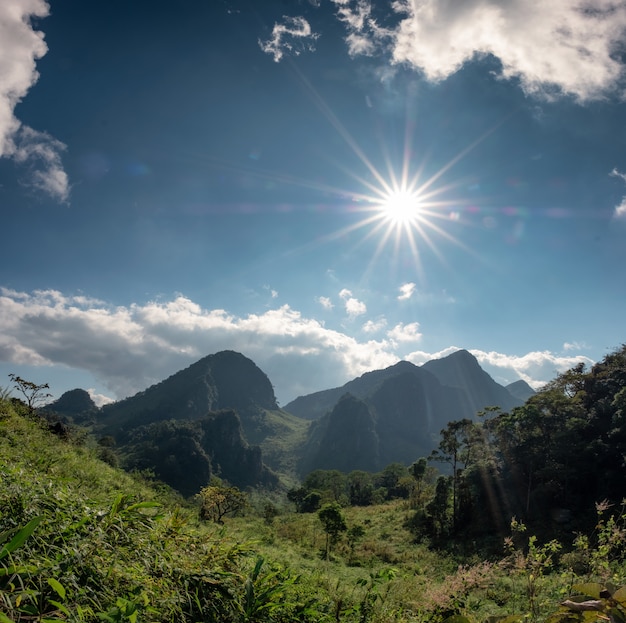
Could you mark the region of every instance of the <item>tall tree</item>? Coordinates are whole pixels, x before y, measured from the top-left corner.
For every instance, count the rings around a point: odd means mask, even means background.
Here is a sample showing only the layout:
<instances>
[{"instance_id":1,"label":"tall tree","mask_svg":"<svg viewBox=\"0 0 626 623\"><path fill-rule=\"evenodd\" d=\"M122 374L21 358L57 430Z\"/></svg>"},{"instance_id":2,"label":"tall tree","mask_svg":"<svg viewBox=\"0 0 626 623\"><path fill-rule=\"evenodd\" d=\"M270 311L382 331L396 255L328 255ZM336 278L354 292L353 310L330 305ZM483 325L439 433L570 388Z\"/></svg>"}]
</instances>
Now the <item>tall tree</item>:
<instances>
[{"instance_id":1,"label":"tall tree","mask_svg":"<svg viewBox=\"0 0 626 623\"><path fill-rule=\"evenodd\" d=\"M465 468L472 464L476 457L483 438L480 424L476 423L471 420L466 418L448 423L447 427L441 431L441 438L438 448L431 453L430 460L448 463L452 469L452 484L453 530L457 530L458 510L458 487Z\"/></svg>"},{"instance_id":2,"label":"tall tree","mask_svg":"<svg viewBox=\"0 0 626 623\"><path fill-rule=\"evenodd\" d=\"M341 533L347 531L347 525L340 506L337 502L325 504L318 512L318 516L321 522L326 535L325 556L327 561L330 553L330 547L336 543Z\"/></svg>"},{"instance_id":3,"label":"tall tree","mask_svg":"<svg viewBox=\"0 0 626 623\"><path fill-rule=\"evenodd\" d=\"M432 532L435 537L439 538L447 532L448 526L448 515L451 477L439 476L436 483L434 496L427 506L426 510L432 522Z\"/></svg>"}]
</instances>

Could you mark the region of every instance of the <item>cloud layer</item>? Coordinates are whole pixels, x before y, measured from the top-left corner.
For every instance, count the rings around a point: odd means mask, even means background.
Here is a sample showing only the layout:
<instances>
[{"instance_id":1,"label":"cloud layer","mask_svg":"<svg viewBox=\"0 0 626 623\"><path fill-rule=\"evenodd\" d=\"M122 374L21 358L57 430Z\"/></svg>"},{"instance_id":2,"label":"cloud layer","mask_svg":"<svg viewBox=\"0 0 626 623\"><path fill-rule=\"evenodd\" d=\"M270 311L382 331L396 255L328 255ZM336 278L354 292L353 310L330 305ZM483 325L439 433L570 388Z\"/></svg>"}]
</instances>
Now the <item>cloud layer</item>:
<instances>
[{"instance_id":1,"label":"cloud layer","mask_svg":"<svg viewBox=\"0 0 626 623\"><path fill-rule=\"evenodd\" d=\"M416 351L406 355L406 348L421 340L420 326L416 323L394 325L381 340L370 339L360 340L341 332L327 328L319 321L305 316L286 305L257 314L239 317L220 309L208 310L182 295L171 300L117 307L83 296L67 296L52 290L29 293L0 289L0 361L20 365L43 366L65 366L90 373L106 387L115 398L122 398L140 391L209 354L228 349L241 352L257 363L275 385L277 396L284 403L300 395L338 386L367 371L386 367L404 358L418 364L459 350L454 346L436 353ZM580 361L591 362L588 358L568 354L562 357L549 352L533 353L517 356L473 350L478 359L495 378L499 376L510 382L522 378L536 387ZM386 323L378 321L378 329L384 329Z\"/></svg>"},{"instance_id":2,"label":"cloud layer","mask_svg":"<svg viewBox=\"0 0 626 623\"><path fill-rule=\"evenodd\" d=\"M61 163L61 154L65 147L62 143L44 132L39 132L21 123L14 115L15 107L37 81L36 61L47 53L47 48L42 33L33 29L31 18L41 18L48 15L49 5L43 0L3 0L0 4L0 157L12 158L16 162L24 166L29 173L26 184L44 192L61 201L65 201L70 193L68 179Z\"/></svg>"},{"instance_id":3,"label":"cloud layer","mask_svg":"<svg viewBox=\"0 0 626 623\"><path fill-rule=\"evenodd\" d=\"M369 0L334 0L337 17L347 28L346 43L351 55L389 54L392 63L410 66L419 70L431 81L443 80L471 61L491 55L501 62L500 76L506 79L518 79L526 93L552 98L561 95L570 95L581 101L595 99L614 89L623 76L623 65L619 59L626 30L626 5L609 0L553 0L546 2L531 0L466 0L459 2L444 0L394 0L385 16L382 3Z\"/></svg>"}]
</instances>

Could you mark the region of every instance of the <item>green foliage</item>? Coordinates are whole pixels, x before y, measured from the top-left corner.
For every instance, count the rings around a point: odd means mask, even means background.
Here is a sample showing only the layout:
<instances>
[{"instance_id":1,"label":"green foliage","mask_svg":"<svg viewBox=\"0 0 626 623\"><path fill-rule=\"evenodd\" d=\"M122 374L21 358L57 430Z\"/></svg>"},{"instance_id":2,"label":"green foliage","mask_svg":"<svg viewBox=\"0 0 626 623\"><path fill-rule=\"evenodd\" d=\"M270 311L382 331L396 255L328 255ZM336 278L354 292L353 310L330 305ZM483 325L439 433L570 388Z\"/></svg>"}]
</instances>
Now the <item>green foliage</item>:
<instances>
[{"instance_id":1,"label":"green foliage","mask_svg":"<svg viewBox=\"0 0 626 623\"><path fill-rule=\"evenodd\" d=\"M526 594L530 616L535 620L542 614L549 602L548 600L542 600L542 596L545 595L545 585L550 582L549 574L554 570L556 556L562 547L558 541L552 540L540 546L535 535L530 535L524 549L515 549L513 538L507 540L506 544L511 550L511 564L516 573L524 578ZM511 527L514 535L523 535L526 531L526 526L522 523L512 520Z\"/></svg>"},{"instance_id":2,"label":"green foliage","mask_svg":"<svg viewBox=\"0 0 626 623\"><path fill-rule=\"evenodd\" d=\"M559 610L548 617L547 623L583 623L597 621L609 621L613 623L626 623L626 585L619 588L607 587L598 583L588 583L573 586L573 595L561 602Z\"/></svg>"},{"instance_id":3,"label":"green foliage","mask_svg":"<svg viewBox=\"0 0 626 623\"><path fill-rule=\"evenodd\" d=\"M200 518L204 520L211 520L218 523L223 523L223 518L228 515L234 515L243 511L247 504L247 498L245 494L235 487L231 487L220 485L210 485L201 489L198 495L200 502Z\"/></svg>"},{"instance_id":4,"label":"green foliage","mask_svg":"<svg viewBox=\"0 0 626 623\"><path fill-rule=\"evenodd\" d=\"M377 496L374 484L374 478L370 473L359 470L354 470L348 474L347 478L348 498L351 505L356 506L367 506L373 504L377 501Z\"/></svg>"},{"instance_id":5,"label":"green foliage","mask_svg":"<svg viewBox=\"0 0 626 623\"><path fill-rule=\"evenodd\" d=\"M400 498L407 499L410 495L413 483L406 466L400 463L395 462L386 466L381 473L375 477L375 484L386 491L385 498L390 499Z\"/></svg>"},{"instance_id":6,"label":"green foliage","mask_svg":"<svg viewBox=\"0 0 626 623\"><path fill-rule=\"evenodd\" d=\"M296 489L289 495L303 503L310 495L327 503L318 514L289 512L289 504L277 494L258 493L255 507L221 525L198 520L198 506L187 505L164 488L155 489L145 479L122 472L98 459L98 453L109 444L80 445L61 441L31 419L18 416L19 406L4 396L0 404L0 623L35 621L191 622L344 623L540 622L563 623L603 620L624 623L626 568L623 481L626 357L618 353L588 371L574 369L523 408L473 425L481 433L477 440L461 438L457 454L457 531L453 531L453 476L442 476L434 487L429 469L422 477L422 503L417 505L414 488L408 501L400 498L376 505L407 477L415 488L420 482L412 470L393 466L379 474L316 474L314 483L323 490ZM496 520L515 514L524 520L514 522L506 548L495 534ZM357 497L357 485L375 495L368 506L342 507L335 499L347 501ZM420 529L429 532L431 539L417 544L405 526L412 517L420 517ZM466 553L487 541L481 523L491 532L488 561ZM332 564L317 555L326 538L326 559L332 546Z\"/></svg>"},{"instance_id":7,"label":"green foliage","mask_svg":"<svg viewBox=\"0 0 626 623\"><path fill-rule=\"evenodd\" d=\"M5 388L1 386L0 387L0 403L8 402L11 396L12 392L10 388Z\"/></svg>"},{"instance_id":8,"label":"green foliage","mask_svg":"<svg viewBox=\"0 0 626 623\"><path fill-rule=\"evenodd\" d=\"M271 525L274 521L274 520L280 513L279 509L271 502L267 502L264 506L263 511L263 517L266 524Z\"/></svg>"},{"instance_id":9,"label":"green foliage","mask_svg":"<svg viewBox=\"0 0 626 623\"><path fill-rule=\"evenodd\" d=\"M326 504L318 511L318 517L326 534L325 559L329 558L331 544L332 545L337 542L339 535L343 532L347 531L347 525L340 506L337 502Z\"/></svg>"},{"instance_id":10,"label":"green foliage","mask_svg":"<svg viewBox=\"0 0 626 623\"><path fill-rule=\"evenodd\" d=\"M303 487L299 487L290 490L287 495L288 499L295 504L297 512L302 513L312 513L318 510L321 504L322 496L318 491L310 491Z\"/></svg>"},{"instance_id":11,"label":"green foliage","mask_svg":"<svg viewBox=\"0 0 626 623\"><path fill-rule=\"evenodd\" d=\"M315 491L322 492L323 496L324 502L336 502L341 503L345 500L346 482L346 475L337 470L315 470L306 477L302 485L307 491Z\"/></svg>"}]
</instances>

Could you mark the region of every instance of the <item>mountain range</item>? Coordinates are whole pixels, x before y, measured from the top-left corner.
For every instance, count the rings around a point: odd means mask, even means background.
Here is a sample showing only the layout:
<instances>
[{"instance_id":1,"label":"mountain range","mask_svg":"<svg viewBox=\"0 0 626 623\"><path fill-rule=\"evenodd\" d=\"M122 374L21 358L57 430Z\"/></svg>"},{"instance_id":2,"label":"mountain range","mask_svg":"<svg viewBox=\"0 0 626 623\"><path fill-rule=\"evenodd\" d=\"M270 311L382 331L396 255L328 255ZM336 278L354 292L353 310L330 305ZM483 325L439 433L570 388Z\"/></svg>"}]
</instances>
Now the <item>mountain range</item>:
<instances>
[{"instance_id":1,"label":"mountain range","mask_svg":"<svg viewBox=\"0 0 626 623\"><path fill-rule=\"evenodd\" d=\"M446 357L417 366L406 361L367 373L339 387L302 396L279 409L270 380L250 359L235 351L223 351L203 358L187 368L133 396L97 409L84 390L72 390L44 409L77 421L91 421L94 431L102 438L113 439L125 466L135 469L151 469L158 478L190 496L216 475L240 487L293 483L314 469L325 469L379 471L392 462L409 464L438 446L440 431L451 421L471 417L492 405L506 411L520 405L535 392L521 380L505 388L492 379L469 352L461 350Z\"/></svg>"}]
</instances>

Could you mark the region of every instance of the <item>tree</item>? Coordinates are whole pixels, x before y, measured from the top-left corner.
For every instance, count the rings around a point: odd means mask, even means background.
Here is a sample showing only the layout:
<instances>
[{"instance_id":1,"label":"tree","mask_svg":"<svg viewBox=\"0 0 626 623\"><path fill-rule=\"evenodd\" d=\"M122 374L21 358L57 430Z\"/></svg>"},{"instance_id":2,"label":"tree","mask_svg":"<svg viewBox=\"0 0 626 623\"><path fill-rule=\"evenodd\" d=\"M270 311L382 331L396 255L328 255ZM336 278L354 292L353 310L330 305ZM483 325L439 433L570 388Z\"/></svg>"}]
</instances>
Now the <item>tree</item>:
<instances>
[{"instance_id":1,"label":"tree","mask_svg":"<svg viewBox=\"0 0 626 623\"><path fill-rule=\"evenodd\" d=\"M280 514L279 510L273 503L268 501L264 506L263 511L263 515L266 525L272 525L275 518Z\"/></svg>"},{"instance_id":2,"label":"tree","mask_svg":"<svg viewBox=\"0 0 626 623\"><path fill-rule=\"evenodd\" d=\"M453 530L457 530L458 510L458 490L463 470L469 466L476 458L476 450L483 437L479 425L466 418L461 420L449 422L446 428L441 431L441 438L438 448L431 453L430 459L449 463L452 468L453 521Z\"/></svg>"},{"instance_id":3,"label":"tree","mask_svg":"<svg viewBox=\"0 0 626 623\"><path fill-rule=\"evenodd\" d=\"M326 501L331 501L340 502L345 499L346 483L346 476L338 470L326 470L318 469L308 474L303 483L303 487L309 491L317 491L323 494Z\"/></svg>"},{"instance_id":4,"label":"tree","mask_svg":"<svg viewBox=\"0 0 626 623\"><path fill-rule=\"evenodd\" d=\"M227 515L233 515L242 510L247 504L247 499L245 494L235 487L228 487L220 485L210 485L203 488L198 495L201 503L200 512L200 518L204 520L210 519L217 523L223 523L223 517Z\"/></svg>"},{"instance_id":5,"label":"tree","mask_svg":"<svg viewBox=\"0 0 626 623\"><path fill-rule=\"evenodd\" d=\"M367 506L374 503L374 492L373 479L371 474L367 472L359 470L354 470L348 474L347 480L349 501L352 506Z\"/></svg>"},{"instance_id":6,"label":"tree","mask_svg":"<svg viewBox=\"0 0 626 623\"><path fill-rule=\"evenodd\" d=\"M34 413L37 407L41 405L46 399L52 396L51 394L46 392L45 390L49 389L49 384L37 384L26 380L15 374L12 373L8 375L14 385L14 388L20 392L25 397L29 413Z\"/></svg>"},{"instance_id":7,"label":"tree","mask_svg":"<svg viewBox=\"0 0 626 623\"><path fill-rule=\"evenodd\" d=\"M426 510L432 521L432 531L436 537L442 536L446 531L448 523L448 513L450 489L450 477L440 476L437 480L435 491L435 496L427 506Z\"/></svg>"},{"instance_id":8,"label":"tree","mask_svg":"<svg viewBox=\"0 0 626 623\"><path fill-rule=\"evenodd\" d=\"M340 533L347 531L347 525L344 517L341 511L341 507L338 503L334 502L329 504L325 504L318 512L318 516L322 524L326 534L325 557L328 561L331 545L336 543L339 537Z\"/></svg>"},{"instance_id":9,"label":"tree","mask_svg":"<svg viewBox=\"0 0 626 623\"><path fill-rule=\"evenodd\" d=\"M386 494L387 499L401 498L406 497L405 486L401 482L403 478L408 475L407 467L401 463L395 462L387 465L383 470L376 478L376 483L387 491Z\"/></svg>"},{"instance_id":10,"label":"tree","mask_svg":"<svg viewBox=\"0 0 626 623\"><path fill-rule=\"evenodd\" d=\"M409 472L416 482L416 490L415 492L418 506L422 503L422 488L428 465L428 461L425 457L421 457L409 467Z\"/></svg>"},{"instance_id":11,"label":"tree","mask_svg":"<svg viewBox=\"0 0 626 623\"><path fill-rule=\"evenodd\" d=\"M357 543L362 540L366 532L364 527L360 524L356 524L347 530L347 538L350 549L350 563L354 555L354 551Z\"/></svg>"},{"instance_id":12,"label":"tree","mask_svg":"<svg viewBox=\"0 0 626 623\"><path fill-rule=\"evenodd\" d=\"M294 488L288 491L287 496L288 500L295 503L297 513L308 513L315 512L320 506L322 495L317 491L310 491L303 487L298 488Z\"/></svg>"}]
</instances>

